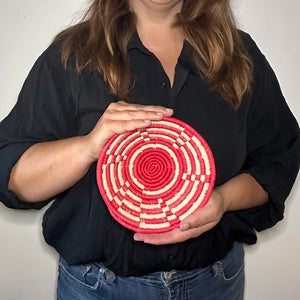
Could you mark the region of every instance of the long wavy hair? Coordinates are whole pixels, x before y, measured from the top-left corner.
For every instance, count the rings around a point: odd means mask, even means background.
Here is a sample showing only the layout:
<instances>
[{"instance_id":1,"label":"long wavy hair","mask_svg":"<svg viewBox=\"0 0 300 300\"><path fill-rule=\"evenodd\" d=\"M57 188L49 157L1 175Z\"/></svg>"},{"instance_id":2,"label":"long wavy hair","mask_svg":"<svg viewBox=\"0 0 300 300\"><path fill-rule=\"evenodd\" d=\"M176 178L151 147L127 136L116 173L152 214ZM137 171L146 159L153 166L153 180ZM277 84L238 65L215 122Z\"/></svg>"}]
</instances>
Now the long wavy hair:
<instances>
[{"instance_id":1,"label":"long wavy hair","mask_svg":"<svg viewBox=\"0 0 300 300\"><path fill-rule=\"evenodd\" d=\"M182 10L178 15L174 26L182 26L184 38L188 42L192 57L200 75L213 90L217 92L236 109L240 106L244 94L251 92L252 78L252 64L239 32L236 26L230 6L229 0L184 0ZM128 100L129 93L134 83L134 77L127 54L127 45L136 29L136 17L130 9L128 0L92 0L82 20L77 24L72 26L58 34L54 40L62 40L62 60L66 66L70 55L74 55L78 73L87 66L100 72L109 86L112 93L122 100Z\"/></svg>"}]
</instances>

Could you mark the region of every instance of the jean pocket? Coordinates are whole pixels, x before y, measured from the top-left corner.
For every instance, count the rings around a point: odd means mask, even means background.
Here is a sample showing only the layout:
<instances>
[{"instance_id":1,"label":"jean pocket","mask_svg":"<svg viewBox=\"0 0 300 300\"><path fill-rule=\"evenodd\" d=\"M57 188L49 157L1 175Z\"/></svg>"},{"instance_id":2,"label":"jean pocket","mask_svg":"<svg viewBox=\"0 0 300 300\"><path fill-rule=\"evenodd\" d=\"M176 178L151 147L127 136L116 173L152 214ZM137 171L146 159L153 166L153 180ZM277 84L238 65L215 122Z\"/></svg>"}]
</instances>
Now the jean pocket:
<instances>
[{"instance_id":1,"label":"jean pocket","mask_svg":"<svg viewBox=\"0 0 300 300\"><path fill-rule=\"evenodd\" d=\"M217 262L213 265L213 269L215 274L215 276L219 277L220 279L228 283L233 281L244 273L244 250L242 244L236 243L235 244L232 250L228 253L226 257Z\"/></svg>"},{"instance_id":2,"label":"jean pocket","mask_svg":"<svg viewBox=\"0 0 300 300\"><path fill-rule=\"evenodd\" d=\"M61 258L60 257L59 266L59 274L67 280L74 284L93 290L99 289L101 286L101 281L99 277L101 275L98 268L93 264L81 265L70 265Z\"/></svg>"}]
</instances>

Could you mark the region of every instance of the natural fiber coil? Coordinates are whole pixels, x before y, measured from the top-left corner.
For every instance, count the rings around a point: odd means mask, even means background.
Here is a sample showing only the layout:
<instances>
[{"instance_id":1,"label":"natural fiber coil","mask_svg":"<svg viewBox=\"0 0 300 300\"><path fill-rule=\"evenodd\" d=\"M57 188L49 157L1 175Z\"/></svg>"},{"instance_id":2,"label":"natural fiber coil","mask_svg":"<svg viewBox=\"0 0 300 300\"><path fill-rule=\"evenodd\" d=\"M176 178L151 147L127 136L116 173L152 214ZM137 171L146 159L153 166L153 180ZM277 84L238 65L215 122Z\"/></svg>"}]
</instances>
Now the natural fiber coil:
<instances>
[{"instance_id":1,"label":"natural fiber coil","mask_svg":"<svg viewBox=\"0 0 300 300\"><path fill-rule=\"evenodd\" d=\"M149 128L133 131L125 134L113 136L106 144L100 154L97 166L97 181L100 192L112 216L122 225L137 232L150 233L164 232L177 228L183 219L206 204L213 189L215 178L215 166L212 152L203 137L189 125L179 120L172 118L166 118L162 121L154 121Z\"/></svg>"}]
</instances>

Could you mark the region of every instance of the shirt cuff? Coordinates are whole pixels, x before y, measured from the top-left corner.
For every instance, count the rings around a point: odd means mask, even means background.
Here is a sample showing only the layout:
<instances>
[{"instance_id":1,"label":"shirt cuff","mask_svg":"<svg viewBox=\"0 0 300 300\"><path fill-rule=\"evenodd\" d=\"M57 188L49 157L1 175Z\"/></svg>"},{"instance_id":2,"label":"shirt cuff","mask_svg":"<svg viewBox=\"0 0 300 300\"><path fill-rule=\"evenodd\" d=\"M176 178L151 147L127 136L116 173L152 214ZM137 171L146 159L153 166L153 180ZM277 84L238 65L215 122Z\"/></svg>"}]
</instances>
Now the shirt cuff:
<instances>
[{"instance_id":1,"label":"shirt cuff","mask_svg":"<svg viewBox=\"0 0 300 300\"><path fill-rule=\"evenodd\" d=\"M243 210L236 211L235 213L257 231L261 231L274 226L278 222L283 219L284 215L285 204L284 204L289 188L281 190L272 184L273 179L268 171L271 167L263 166L258 167L248 170L243 170L239 173L245 173L249 174L255 178L255 179L269 195L269 199L267 203L259 206ZM268 182L271 181L271 184Z\"/></svg>"},{"instance_id":2,"label":"shirt cuff","mask_svg":"<svg viewBox=\"0 0 300 300\"><path fill-rule=\"evenodd\" d=\"M7 145L0 149L1 154L0 167L1 172L0 173L0 201L6 206L10 208L19 209L39 209L48 204L50 200L49 201L45 201L33 203L30 203L19 200L18 198L12 191L8 190L8 183L10 176L11 171L13 167L22 155L28 148L35 143L13 143L8 145Z\"/></svg>"}]
</instances>

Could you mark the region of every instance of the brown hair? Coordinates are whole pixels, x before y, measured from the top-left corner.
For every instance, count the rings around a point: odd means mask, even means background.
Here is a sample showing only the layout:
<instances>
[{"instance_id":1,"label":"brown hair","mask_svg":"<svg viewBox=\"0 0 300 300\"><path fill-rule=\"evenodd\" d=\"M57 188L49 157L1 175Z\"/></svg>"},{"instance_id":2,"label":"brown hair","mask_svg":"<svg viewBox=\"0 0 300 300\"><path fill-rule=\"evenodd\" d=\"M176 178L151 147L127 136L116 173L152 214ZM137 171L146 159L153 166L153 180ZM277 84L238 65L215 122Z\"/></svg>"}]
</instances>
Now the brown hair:
<instances>
[{"instance_id":1,"label":"brown hair","mask_svg":"<svg viewBox=\"0 0 300 300\"><path fill-rule=\"evenodd\" d=\"M182 26L185 40L189 43L192 55L200 74L213 90L217 92L235 108L239 107L244 94L251 91L252 75L252 64L235 24L228 0L185 0L181 12L178 16L175 26ZM135 30L135 15L130 11L128 0L93 0L82 21L58 34L55 40L62 40L62 59L65 65L72 53L75 57L77 72L88 66L102 73L105 80L109 85L113 94L117 95L121 100L126 100L133 83L133 76L127 54L127 45Z\"/></svg>"}]
</instances>

